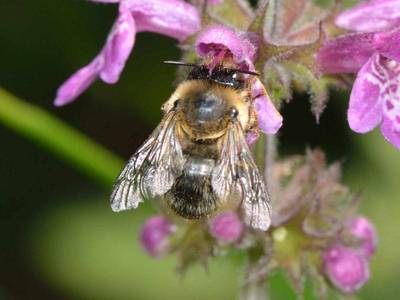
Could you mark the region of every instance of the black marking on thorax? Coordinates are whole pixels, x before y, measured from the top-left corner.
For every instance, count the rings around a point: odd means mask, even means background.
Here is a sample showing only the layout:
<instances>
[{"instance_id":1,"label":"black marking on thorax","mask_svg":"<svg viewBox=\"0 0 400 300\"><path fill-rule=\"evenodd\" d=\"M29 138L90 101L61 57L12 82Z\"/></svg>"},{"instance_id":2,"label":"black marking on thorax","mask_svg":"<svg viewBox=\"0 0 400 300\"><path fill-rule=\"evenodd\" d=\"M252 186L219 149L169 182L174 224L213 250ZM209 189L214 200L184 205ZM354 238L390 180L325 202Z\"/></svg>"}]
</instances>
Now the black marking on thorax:
<instances>
[{"instance_id":1,"label":"black marking on thorax","mask_svg":"<svg viewBox=\"0 0 400 300\"><path fill-rule=\"evenodd\" d=\"M187 78L189 80L207 80L226 86L231 87L235 89L242 89L246 86L244 80L240 80L237 71L227 68L218 67L214 68L211 72L207 67L203 66L195 66L189 74Z\"/></svg>"}]
</instances>

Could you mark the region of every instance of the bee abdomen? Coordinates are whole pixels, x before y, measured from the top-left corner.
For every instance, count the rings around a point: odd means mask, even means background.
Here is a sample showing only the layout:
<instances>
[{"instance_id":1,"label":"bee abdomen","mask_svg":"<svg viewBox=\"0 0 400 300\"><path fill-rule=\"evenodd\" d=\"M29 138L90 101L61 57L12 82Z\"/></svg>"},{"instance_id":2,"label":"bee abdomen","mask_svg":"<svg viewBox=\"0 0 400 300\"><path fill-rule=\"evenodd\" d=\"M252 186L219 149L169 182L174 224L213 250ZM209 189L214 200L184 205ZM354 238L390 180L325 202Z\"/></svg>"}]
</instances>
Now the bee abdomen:
<instances>
[{"instance_id":1,"label":"bee abdomen","mask_svg":"<svg viewBox=\"0 0 400 300\"><path fill-rule=\"evenodd\" d=\"M211 183L211 176L212 170L215 164L214 160L210 159L196 158L189 158L185 165L182 175L178 177L172 187L165 196L165 199L169 207L177 214L188 219L197 219L210 214L217 209L217 199L212 190Z\"/></svg>"}]
</instances>

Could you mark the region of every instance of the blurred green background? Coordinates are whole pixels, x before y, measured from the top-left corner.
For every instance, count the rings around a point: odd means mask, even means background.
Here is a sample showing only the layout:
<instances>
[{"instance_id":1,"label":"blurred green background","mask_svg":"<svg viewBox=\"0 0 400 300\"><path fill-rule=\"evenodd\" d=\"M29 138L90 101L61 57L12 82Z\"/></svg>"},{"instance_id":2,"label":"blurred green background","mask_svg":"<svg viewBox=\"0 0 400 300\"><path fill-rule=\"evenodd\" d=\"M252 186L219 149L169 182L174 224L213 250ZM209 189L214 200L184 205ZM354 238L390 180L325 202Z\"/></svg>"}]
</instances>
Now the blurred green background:
<instances>
[{"instance_id":1,"label":"blurred green background","mask_svg":"<svg viewBox=\"0 0 400 300\"><path fill-rule=\"evenodd\" d=\"M158 261L148 258L137 243L138 228L143 221L154 212L149 204L143 204L138 210L114 215L109 208L108 198L113 178L117 175L121 160L107 152L85 153L89 158L92 153L94 162L79 168L73 156L66 157L51 150L46 140L35 139L35 129L27 132L26 128L45 128L49 134L58 127L39 123L35 116L43 116L35 108L6 101L7 94L0 92L0 245L0 299L235 299L239 286L243 259L239 257L224 257L212 260L208 272L199 267L192 269L184 279L174 274L174 257ZM15 0L0 2L0 85L14 95L56 116L126 160L157 124L161 115L159 107L173 90L174 68L160 63L167 59L179 59L179 52L173 40L154 34L142 33L138 35L134 51L118 84L111 86L97 81L77 102L62 108L52 107L52 101L57 87L73 72L90 61L102 46L116 14L115 5L101 5L79 0ZM364 196L361 211L376 223L379 234L379 250L372 262L372 279L359 295L364 299L398 299L400 269L397 255L400 251L400 184L400 154L376 132L363 136L351 132L346 123L347 93L332 92L332 99L319 125L315 124L306 95L296 95L295 100L283 108L285 123L279 135L281 154L303 153L306 147L321 146L328 154L329 161L340 159L344 162L344 180L355 191L363 191ZM277 277L273 286L274 300L294 298L286 284ZM59 135L56 140L62 142L61 152L69 148L79 153L79 135ZM95 170L106 170L102 176L95 175Z\"/></svg>"}]
</instances>

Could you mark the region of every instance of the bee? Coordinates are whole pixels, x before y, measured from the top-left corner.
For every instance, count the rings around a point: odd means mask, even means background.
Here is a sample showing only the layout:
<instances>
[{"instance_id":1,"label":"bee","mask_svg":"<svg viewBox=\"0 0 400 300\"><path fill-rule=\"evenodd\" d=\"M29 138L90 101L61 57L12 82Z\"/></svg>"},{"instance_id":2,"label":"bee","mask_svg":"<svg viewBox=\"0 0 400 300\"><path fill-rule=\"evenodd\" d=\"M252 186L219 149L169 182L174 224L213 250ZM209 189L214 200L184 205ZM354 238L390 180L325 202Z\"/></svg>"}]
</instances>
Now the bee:
<instances>
[{"instance_id":1,"label":"bee","mask_svg":"<svg viewBox=\"0 0 400 300\"><path fill-rule=\"evenodd\" d=\"M248 132L258 130L256 113L253 107L253 100L251 96L251 87L258 73L240 70L231 64L221 64L211 69L205 64L199 65L171 62L177 64L181 64L191 68L186 80L179 84L172 96L161 106L164 115L159 125L130 159L115 182L111 196L111 209L117 212L135 208L146 198L160 198L169 210L186 219L199 219L212 216L225 207L240 208L246 223L256 229L267 230L270 224L271 216L270 201L264 181L255 163L245 137Z\"/></svg>"}]
</instances>

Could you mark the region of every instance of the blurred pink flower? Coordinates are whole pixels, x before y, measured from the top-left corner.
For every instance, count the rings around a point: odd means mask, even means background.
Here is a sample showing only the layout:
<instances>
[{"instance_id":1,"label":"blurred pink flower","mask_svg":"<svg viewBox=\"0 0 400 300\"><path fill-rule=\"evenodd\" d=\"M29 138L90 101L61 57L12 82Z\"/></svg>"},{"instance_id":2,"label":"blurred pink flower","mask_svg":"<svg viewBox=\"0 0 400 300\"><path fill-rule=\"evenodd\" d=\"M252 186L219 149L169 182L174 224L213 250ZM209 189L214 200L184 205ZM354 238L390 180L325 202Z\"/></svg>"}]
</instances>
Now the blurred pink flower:
<instances>
[{"instance_id":1,"label":"blurred pink flower","mask_svg":"<svg viewBox=\"0 0 400 300\"><path fill-rule=\"evenodd\" d=\"M154 32L169 36L180 41L185 39L196 32L200 29L200 19L199 14L196 8L182 0L90 0L94 2L111 3L119 3L119 15L108 37L104 47L91 63L77 71L65 82L58 89L56 98L54 102L55 106L61 106L73 101L93 83L99 76L105 82L111 84L116 83L132 50L135 40L135 36L137 32L145 31Z\"/></svg>"},{"instance_id":2,"label":"blurred pink flower","mask_svg":"<svg viewBox=\"0 0 400 300\"><path fill-rule=\"evenodd\" d=\"M369 268L367 259L352 249L346 248L340 245L333 245L328 250L323 253L324 271L334 286L345 293L351 293L360 289L369 279Z\"/></svg>"},{"instance_id":3,"label":"blurred pink flower","mask_svg":"<svg viewBox=\"0 0 400 300\"><path fill-rule=\"evenodd\" d=\"M374 254L376 250L377 240L377 236L376 231L374 226L366 217L359 216L351 220L350 227L351 233L362 240L361 247L362 253L366 258L370 258Z\"/></svg>"},{"instance_id":4,"label":"blurred pink flower","mask_svg":"<svg viewBox=\"0 0 400 300\"><path fill-rule=\"evenodd\" d=\"M241 236L244 229L244 225L237 214L233 212L225 212L217 216L210 221L210 232L212 236L219 240L223 242L234 242L240 239Z\"/></svg>"},{"instance_id":5,"label":"blurred pink flower","mask_svg":"<svg viewBox=\"0 0 400 300\"><path fill-rule=\"evenodd\" d=\"M168 238L171 234L175 232L176 228L170 221L163 216L155 216L148 219L144 224L141 230L140 237L140 241L142 245L149 255L153 257L159 257L166 253L168 244Z\"/></svg>"},{"instance_id":6,"label":"blurred pink flower","mask_svg":"<svg viewBox=\"0 0 400 300\"><path fill-rule=\"evenodd\" d=\"M220 4L224 2L224 0L208 0L208 3L212 5L215 5Z\"/></svg>"}]
</instances>

